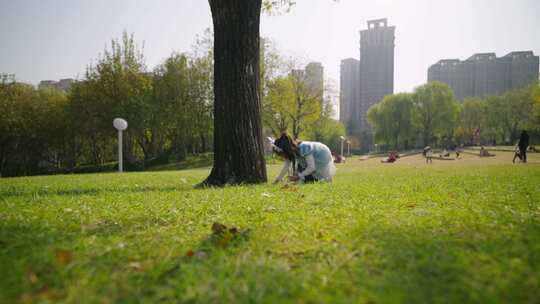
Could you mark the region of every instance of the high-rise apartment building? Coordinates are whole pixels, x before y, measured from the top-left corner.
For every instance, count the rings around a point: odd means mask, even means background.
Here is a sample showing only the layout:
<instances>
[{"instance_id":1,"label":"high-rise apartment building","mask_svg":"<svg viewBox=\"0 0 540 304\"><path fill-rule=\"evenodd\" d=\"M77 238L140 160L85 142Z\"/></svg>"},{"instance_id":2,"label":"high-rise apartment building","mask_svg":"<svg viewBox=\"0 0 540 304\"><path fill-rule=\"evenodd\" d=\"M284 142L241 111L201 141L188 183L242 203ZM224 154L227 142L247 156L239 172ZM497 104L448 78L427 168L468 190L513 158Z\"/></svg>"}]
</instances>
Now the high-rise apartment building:
<instances>
[{"instance_id":1,"label":"high-rise apartment building","mask_svg":"<svg viewBox=\"0 0 540 304\"><path fill-rule=\"evenodd\" d=\"M40 81L38 88L52 88L66 92L68 92L75 81L76 80L72 79L68 78L69 79L61 79L60 81L46 80Z\"/></svg>"},{"instance_id":2,"label":"high-rise apartment building","mask_svg":"<svg viewBox=\"0 0 540 304\"><path fill-rule=\"evenodd\" d=\"M341 61L340 70L340 107L339 112L340 122L348 129L355 129L354 122L359 120L356 108L359 104L360 74L359 70L360 66L360 61L353 58L349 58Z\"/></svg>"},{"instance_id":3,"label":"high-rise apartment building","mask_svg":"<svg viewBox=\"0 0 540 304\"><path fill-rule=\"evenodd\" d=\"M526 51L522 52L513 52L503 57L497 58L495 53L490 53L476 54L464 61L457 59L451 59L441 60L428 69L428 82L435 81L440 81L446 83L452 88L457 99L462 99L468 97L479 97L500 94L506 91L526 86L530 84L538 78L539 66L539 57L534 55L532 51Z\"/></svg>"},{"instance_id":4,"label":"high-rise apartment building","mask_svg":"<svg viewBox=\"0 0 540 304\"><path fill-rule=\"evenodd\" d=\"M361 131L365 131L370 128L367 122L367 112L370 107L383 99L385 95L393 94L394 82L394 69L395 27L387 25L387 19L376 20L368 21L368 29L360 32L360 79L361 83L360 88L360 102L359 113L360 120L359 124Z\"/></svg>"},{"instance_id":5,"label":"high-rise apartment building","mask_svg":"<svg viewBox=\"0 0 540 304\"><path fill-rule=\"evenodd\" d=\"M305 77L304 81L309 91L318 96L322 99L323 95L324 87L324 69L321 63L317 62L309 62L305 68Z\"/></svg>"},{"instance_id":6,"label":"high-rise apartment building","mask_svg":"<svg viewBox=\"0 0 540 304\"><path fill-rule=\"evenodd\" d=\"M324 92L324 68L321 63L317 62L311 62L306 65L305 69L293 69L290 74L295 77L300 81L302 81L308 91L312 96L316 96L320 98L321 102L321 107L323 102Z\"/></svg>"},{"instance_id":7,"label":"high-rise apartment building","mask_svg":"<svg viewBox=\"0 0 540 304\"><path fill-rule=\"evenodd\" d=\"M386 95L393 94L394 84L394 70L395 26L388 26L388 19L368 20L368 29L360 31L360 60L346 59L341 62L340 120L347 128L348 134L358 138L365 137L371 133L367 120L367 112L371 106L382 100ZM368 145L368 144L365 138L360 140Z\"/></svg>"}]
</instances>

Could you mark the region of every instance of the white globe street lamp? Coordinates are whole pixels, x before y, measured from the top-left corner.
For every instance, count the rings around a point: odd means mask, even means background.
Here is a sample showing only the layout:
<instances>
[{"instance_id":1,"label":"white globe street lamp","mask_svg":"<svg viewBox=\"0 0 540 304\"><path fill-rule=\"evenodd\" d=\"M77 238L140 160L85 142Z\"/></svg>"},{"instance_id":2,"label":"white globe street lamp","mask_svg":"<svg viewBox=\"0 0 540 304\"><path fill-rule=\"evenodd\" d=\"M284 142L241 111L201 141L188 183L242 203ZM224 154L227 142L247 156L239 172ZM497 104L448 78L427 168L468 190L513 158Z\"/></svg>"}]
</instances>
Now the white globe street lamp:
<instances>
[{"instance_id":1,"label":"white globe street lamp","mask_svg":"<svg viewBox=\"0 0 540 304\"><path fill-rule=\"evenodd\" d=\"M122 142L122 132L127 129L128 125L127 121L121 118L115 118L113 121L113 125L118 131L118 165L119 163L118 170L119 172L123 172L123 163Z\"/></svg>"}]
</instances>

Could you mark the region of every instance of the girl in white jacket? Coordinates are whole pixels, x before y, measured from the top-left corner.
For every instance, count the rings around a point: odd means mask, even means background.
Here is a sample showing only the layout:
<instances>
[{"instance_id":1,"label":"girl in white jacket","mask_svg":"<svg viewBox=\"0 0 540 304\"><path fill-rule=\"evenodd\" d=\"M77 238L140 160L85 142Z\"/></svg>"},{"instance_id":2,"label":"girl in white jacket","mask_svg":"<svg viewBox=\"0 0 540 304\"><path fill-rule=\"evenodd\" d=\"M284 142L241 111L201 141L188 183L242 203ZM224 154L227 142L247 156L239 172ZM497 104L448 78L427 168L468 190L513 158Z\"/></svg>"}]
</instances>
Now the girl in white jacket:
<instances>
[{"instance_id":1,"label":"girl in white jacket","mask_svg":"<svg viewBox=\"0 0 540 304\"><path fill-rule=\"evenodd\" d=\"M319 142L313 142L305 141L297 143L288 135L285 132L281 137L273 142L273 151L285 160L284 166L274 183L280 182L292 168L293 173L289 176L289 180L305 182L326 181L331 182L336 172L336 170L330 150L327 146Z\"/></svg>"}]
</instances>

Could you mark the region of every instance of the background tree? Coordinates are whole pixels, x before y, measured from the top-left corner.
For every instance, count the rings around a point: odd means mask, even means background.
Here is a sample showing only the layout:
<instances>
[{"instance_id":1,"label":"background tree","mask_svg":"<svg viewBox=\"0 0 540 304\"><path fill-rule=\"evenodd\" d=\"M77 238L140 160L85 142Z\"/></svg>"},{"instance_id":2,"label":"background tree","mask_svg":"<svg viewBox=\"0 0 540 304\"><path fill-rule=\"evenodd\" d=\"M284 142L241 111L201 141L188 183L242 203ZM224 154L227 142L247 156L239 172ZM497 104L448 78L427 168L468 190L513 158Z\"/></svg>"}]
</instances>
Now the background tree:
<instances>
[{"instance_id":1,"label":"background tree","mask_svg":"<svg viewBox=\"0 0 540 304\"><path fill-rule=\"evenodd\" d=\"M333 119L334 111L331 98L325 100L323 106L323 110L319 118L308 127L303 136L307 139L324 143L332 150L339 151L341 146L341 141L340 137L346 135L345 127L338 120Z\"/></svg>"},{"instance_id":2,"label":"background tree","mask_svg":"<svg viewBox=\"0 0 540 304\"><path fill-rule=\"evenodd\" d=\"M408 93L402 93L386 96L380 103L373 105L368 111L368 120L375 130L375 136L377 141L387 143L385 144L393 145L394 149L398 149L401 142L405 148L408 148L409 142L413 135L413 112L414 110L413 95Z\"/></svg>"},{"instance_id":3,"label":"background tree","mask_svg":"<svg viewBox=\"0 0 540 304\"><path fill-rule=\"evenodd\" d=\"M452 89L446 84L439 82L431 82L415 89L413 97L415 108L415 123L419 128L424 145L429 145L438 139L442 140L449 137L453 132L457 118L459 107L454 97Z\"/></svg>"},{"instance_id":4,"label":"background tree","mask_svg":"<svg viewBox=\"0 0 540 304\"><path fill-rule=\"evenodd\" d=\"M25 135L26 122L24 119L24 114L25 109L31 101L32 95L32 88L29 86L8 81L6 77L0 84L0 111L2 114L0 117L0 176L7 176L9 171L13 170L11 168L17 166L15 157L18 153L21 154L20 147L20 142Z\"/></svg>"},{"instance_id":5,"label":"background tree","mask_svg":"<svg viewBox=\"0 0 540 304\"><path fill-rule=\"evenodd\" d=\"M539 135L540 133L540 85L537 81L537 83L531 86L532 109L531 122L531 129L535 130Z\"/></svg>"},{"instance_id":6,"label":"background tree","mask_svg":"<svg viewBox=\"0 0 540 304\"><path fill-rule=\"evenodd\" d=\"M326 79L324 89L310 87L301 74L291 72L305 65L303 60L296 57L285 57L270 40L265 39L265 48L262 65L264 69L262 75L264 79L263 100L263 119L264 127L271 132L273 136L277 137L283 132L287 132L298 138L323 142L333 149L340 147L340 136L345 135L343 126L333 118L334 113L331 96L335 95L334 86L331 79Z\"/></svg>"},{"instance_id":7,"label":"background tree","mask_svg":"<svg viewBox=\"0 0 540 304\"><path fill-rule=\"evenodd\" d=\"M291 124L291 116L293 112L295 100L294 87L294 80L290 77L280 77L267 80L267 92L263 104L263 119L264 125L270 129L275 137L277 137L284 132L288 132Z\"/></svg>"},{"instance_id":8,"label":"background tree","mask_svg":"<svg viewBox=\"0 0 540 304\"><path fill-rule=\"evenodd\" d=\"M510 91L498 96L491 96L486 99L487 109L488 125L494 135L492 139L494 143L515 144L519 137L521 130L528 128L531 120L531 114L533 110L533 101L529 89L524 88Z\"/></svg>"},{"instance_id":9,"label":"background tree","mask_svg":"<svg viewBox=\"0 0 540 304\"><path fill-rule=\"evenodd\" d=\"M291 75L290 78L292 82L293 86L294 101L291 108L291 112L289 114L291 122L292 135L294 139L298 139L300 136L308 127L319 119L321 115L321 108L323 103L322 96L322 92L315 92L309 87L304 79Z\"/></svg>"},{"instance_id":10,"label":"background tree","mask_svg":"<svg viewBox=\"0 0 540 304\"><path fill-rule=\"evenodd\" d=\"M478 98L466 98L463 102L459 115L459 121L458 127L456 131L456 135L462 138L462 143L469 145L473 145L475 142L475 140L481 132L486 132L485 128L486 120L486 103L482 99Z\"/></svg>"},{"instance_id":11,"label":"background tree","mask_svg":"<svg viewBox=\"0 0 540 304\"><path fill-rule=\"evenodd\" d=\"M0 83L0 112L4 115L0 115L0 176L9 176L33 174L39 172L44 173L48 171L60 168L67 158L64 147L65 132L71 127L66 123L66 107L67 99L64 93L55 90L47 89L35 90L32 86L18 83Z\"/></svg>"},{"instance_id":12,"label":"background tree","mask_svg":"<svg viewBox=\"0 0 540 304\"><path fill-rule=\"evenodd\" d=\"M140 150L147 157L146 151L149 150L147 138L149 130L145 121L147 113L151 113L154 109L151 104L151 75L147 72L142 52L135 43L132 35L124 33L121 40L112 40L110 48L105 50L102 56L97 59L97 63L88 67L86 74L86 80L76 85L73 92L73 114L77 116L80 131L88 140L93 157L93 163L97 165L106 162L107 150L111 147L110 143L114 138L115 131L111 126L112 120L116 117L123 117L129 122L129 128L124 137L124 148L125 158L130 162L135 161Z\"/></svg>"}]
</instances>

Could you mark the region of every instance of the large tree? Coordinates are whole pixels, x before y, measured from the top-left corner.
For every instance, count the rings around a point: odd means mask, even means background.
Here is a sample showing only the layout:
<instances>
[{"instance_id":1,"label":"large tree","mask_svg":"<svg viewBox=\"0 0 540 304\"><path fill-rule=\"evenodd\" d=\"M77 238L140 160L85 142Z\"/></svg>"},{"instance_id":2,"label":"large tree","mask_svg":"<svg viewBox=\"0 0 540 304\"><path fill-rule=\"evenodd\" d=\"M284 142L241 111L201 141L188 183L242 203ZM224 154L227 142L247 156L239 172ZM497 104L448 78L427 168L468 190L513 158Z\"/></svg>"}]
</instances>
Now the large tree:
<instances>
[{"instance_id":1,"label":"large tree","mask_svg":"<svg viewBox=\"0 0 540 304\"><path fill-rule=\"evenodd\" d=\"M209 0L212 14L214 33L214 165L210 175L202 184L221 186L227 184L254 183L266 182L267 178L264 157L262 134L260 75L260 42L259 31L261 9L273 12L283 9L287 10L296 2L292 0Z\"/></svg>"},{"instance_id":2,"label":"large tree","mask_svg":"<svg viewBox=\"0 0 540 304\"><path fill-rule=\"evenodd\" d=\"M540 132L540 85L536 82L531 88L531 94L533 105L532 107L531 128L537 131L538 132Z\"/></svg>"},{"instance_id":3,"label":"large tree","mask_svg":"<svg viewBox=\"0 0 540 304\"><path fill-rule=\"evenodd\" d=\"M526 88L512 90L497 96L491 96L486 99L487 109L488 125L495 136L496 142L508 144L514 144L519 138L521 130L528 127L531 120L531 114L533 111L533 101L530 90Z\"/></svg>"},{"instance_id":4,"label":"large tree","mask_svg":"<svg viewBox=\"0 0 540 304\"><path fill-rule=\"evenodd\" d=\"M265 126L269 128L275 136L280 136L281 133L288 132L291 122L291 113L293 113L293 106L295 102L294 86L292 77L280 77L267 81L267 93L264 98L263 107L263 117Z\"/></svg>"},{"instance_id":5,"label":"large tree","mask_svg":"<svg viewBox=\"0 0 540 304\"><path fill-rule=\"evenodd\" d=\"M413 97L415 108L415 117L416 123L419 128L422 135L424 145L428 145L432 144L434 140L450 136L454 129L459 110L459 106L456 101L452 89L446 84L435 81L416 88Z\"/></svg>"},{"instance_id":6,"label":"large tree","mask_svg":"<svg viewBox=\"0 0 540 304\"><path fill-rule=\"evenodd\" d=\"M477 98L466 98L463 102L459 116L459 122L457 134L461 136L466 144L471 145L475 144L475 139L480 133L484 128L486 121L486 104L483 99Z\"/></svg>"},{"instance_id":7,"label":"large tree","mask_svg":"<svg viewBox=\"0 0 540 304\"><path fill-rule=\"evenodd\" d=\"M263 6L267 9L277 6L286 4L293 1L257 0L209 0L213 21L214 39L214 164L210 175L202 184L214 186L221 186L226 184L259 183L267 181L262 131L260 88L260 40L259 31L261 10Z\"/></svg>"},{"instance_id":8,"label":"large tree","mask_svg":"<svg viewBox=\"0 0 540 304\"><path fill-rule=\"evenodd\" d=\"M399 145L402 141L405 148L409 147L407 146L413 135L413 115L414 107L412 94L406 93L400 93L402 94L389 95L384 98L381 102L371 107L368 112L368 120L375 130L376 138L377 140L393 145L396 150Z\"/></svg>"}]
</instances>

